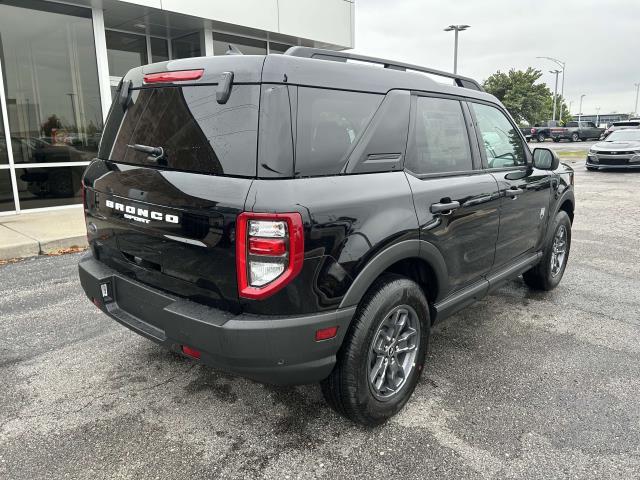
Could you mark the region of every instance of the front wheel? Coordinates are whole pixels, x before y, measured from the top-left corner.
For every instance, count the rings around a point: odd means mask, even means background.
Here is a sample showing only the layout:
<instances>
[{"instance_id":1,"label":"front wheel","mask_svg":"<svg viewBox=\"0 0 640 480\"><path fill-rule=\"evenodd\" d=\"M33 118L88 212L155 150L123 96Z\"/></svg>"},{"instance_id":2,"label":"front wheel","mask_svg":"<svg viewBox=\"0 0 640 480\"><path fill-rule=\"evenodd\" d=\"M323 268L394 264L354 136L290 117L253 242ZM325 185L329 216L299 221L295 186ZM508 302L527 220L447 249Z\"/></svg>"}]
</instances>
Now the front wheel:
<instances>
[{"instance_id":1,"label":"front wheel","mask_svg":"<svg viewBox=\"0 0 640 480\"><path fill-rule=\"evenodd\" d=\"M559 210L551 226L552 235L547 242L542 259L538 265L523 274L524 281L530 287L534 289L548 291L554 289L560 282L563 276L568 260L571 242L571 222L567 213Z\"/></svg>"},{"instance_id":2,"label":"front wheel","mask_svg":"<svg viewBox=\"0 0 640 480\"><path fill-rule=\"evenodd\" d=\"M580 141L580 137L578 133L573 133L571 136L571 140L572 142L576 142Z\"/></svg>"},{"instance_id":3,"label":"front wheel","mask_svg":"<svg viewBox=\"0 0 640 480\"><path fill-rule=\"evenodd\" d=\"M429 339L430 323L428 304L422 289L413 281L397 275L385 275L376 282L362 300L339 352L334 370L321 384L323 395L331 407L339 413L357 423L368 426L380 425L401 410L412 395L423 369Z\"/></svg>"}]
</instances>

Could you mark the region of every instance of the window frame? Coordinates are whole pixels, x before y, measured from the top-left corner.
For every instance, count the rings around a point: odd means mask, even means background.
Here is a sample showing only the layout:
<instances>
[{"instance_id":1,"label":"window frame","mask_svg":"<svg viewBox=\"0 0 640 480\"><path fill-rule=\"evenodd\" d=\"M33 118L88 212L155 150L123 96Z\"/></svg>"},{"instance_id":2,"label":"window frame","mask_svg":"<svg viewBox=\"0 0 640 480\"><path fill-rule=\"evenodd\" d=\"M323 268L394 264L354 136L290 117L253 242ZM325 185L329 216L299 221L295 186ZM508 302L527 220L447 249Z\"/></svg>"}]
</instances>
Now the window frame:
<instances>
[{"instance_id":1,"label":"window frame","mask_svg":"<svg viewBox=\"0 0 640 480\"><path fill-rule=\"evenodd\" d=\"M468 98L466 100L468 110L473 120L473 125L475 133L476 142L482 161L482 167L483 171L497 172L506 171L525 171L531 169L533 164L532 153L527 143L521 130L515 123L507 111L501 106L495 103L478 99ZM525 164L516 166L495 168L489 168L485 149L482 143L481 135L476 116L472 104L475 103L495 108L503 114L511 125L516 131L524 148L525 158Z\"/></svg>"},{"instance_id":2,"label":"window frame","mask_svg":"<svg viewBox=\"0 0 640 480\"><path fill-rule=\"evenodd\" d=\"M477 142L475 138L473 119L467 106L465 97L431 92L411 91L410 114L408 134L403 167L404 171L419 179L469 175L483 173L483 167ZM415 138L416 124L417 102L418 97L438 98L456 101L459 103L463 115L468 139L471 158L471 169L465 170L446 172L418 173L411 170L406 166L409 158L416 154Z\"/></svg>"}]
</instances>

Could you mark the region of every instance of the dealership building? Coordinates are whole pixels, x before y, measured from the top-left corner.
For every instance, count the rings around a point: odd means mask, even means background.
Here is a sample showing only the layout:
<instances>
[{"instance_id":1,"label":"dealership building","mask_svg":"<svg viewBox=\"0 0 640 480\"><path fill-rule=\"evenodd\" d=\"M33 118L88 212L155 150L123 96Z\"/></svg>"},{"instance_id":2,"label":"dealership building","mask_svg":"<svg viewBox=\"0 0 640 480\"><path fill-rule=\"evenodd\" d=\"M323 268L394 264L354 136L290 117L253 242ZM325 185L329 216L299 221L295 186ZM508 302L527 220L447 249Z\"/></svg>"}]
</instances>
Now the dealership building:
<instances>
[{"instance_id":1,"label":"dealership building","mask_svg":"<svg viewBox=\"0 0 640 480\"><path fill-rule=\"evenodd\" d=\"M188 57L224 55L231 43L245 54L280 54L294 44L334 49L352 48L354 44L354 0L139 0L79 0L62 2L38 0L0 0L0 102L0 215L45 209L77 207L81 201L80 179L85 167L96 154L102 128L116 87L121 77L130 69L144 64Z\"/></svg>"}]
</instances>

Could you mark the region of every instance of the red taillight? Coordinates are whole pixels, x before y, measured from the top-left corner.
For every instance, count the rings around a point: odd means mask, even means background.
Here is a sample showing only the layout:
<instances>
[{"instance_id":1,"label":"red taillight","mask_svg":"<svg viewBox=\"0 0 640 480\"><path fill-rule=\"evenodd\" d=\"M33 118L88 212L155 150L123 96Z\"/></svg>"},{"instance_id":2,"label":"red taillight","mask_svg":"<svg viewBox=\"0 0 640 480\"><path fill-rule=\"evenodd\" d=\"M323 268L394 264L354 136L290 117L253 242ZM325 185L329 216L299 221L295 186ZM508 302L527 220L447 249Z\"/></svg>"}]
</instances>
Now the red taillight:
<instances>
[{"instance_id":1,"label":"red taillight","mask_svg":"<svg viewBox=\"0 0 640 480\"><path fill-rule=\"evenodd\" d=\"M185 81L201 79L204 69L198 69L192 70L171 71L147 74L144 75L144 83L168 83L178 81Z\"/></svg>"},{"instance_id":2,"label":"red taillight","mask_svg":"<svg viewBox=\"0 0 640 480\"><path fill-rule=\"evenodd\" d=\"M531 129L530 133L533 134L535 134L537 130L535 129L537 128L531 128Z\"/></svg>"},{"instance_id":3,"label":"red taillight","mask_svg":"<svg viewBox=\"0 0 640 480\"><path fill-rule=\"evenodd\" d=\"M262 255L279 256L285 254L287 249L285 239L277 239L253 237L249 237L249 253L255 255Z\"/></svg>"},{"instance_id":4,"label":"red taillight","mask_svg":"<svg viewBox=\"0 0 640 480\"><path fill-rule=\"evenodd\" d=\"M183 353L187 356L191 357L195 359L200 359L201 355L201 352L193 348L186 345L183 345L181 348Z\"/></svg>"},{"instance_id":5,"label":"red taillight","mask_svg":"<svg viewBox=\"0 0 640 480\"><path fill-rule=\"evenodd\" d=\"M238 285L239 295L244 298L257 299L263 299L280 290L294 278L301 271L304 258L304 240L302 220L300 213L284 213L274 214L245 212L238 216L236 228L236 254Z\"/></svg>"},{"instance_id":6,"label":"red taillight","mask_svg":"<svg viewBox=\"0 0 640 480\"><path fill-rule=\"evenodd\" d=\"M317 330L315 334L315 341L319 341L326 340L333 338L337 335L338 327L339 326L331 326L333 327L329 327Z\"/></svg>"}]
</instances>

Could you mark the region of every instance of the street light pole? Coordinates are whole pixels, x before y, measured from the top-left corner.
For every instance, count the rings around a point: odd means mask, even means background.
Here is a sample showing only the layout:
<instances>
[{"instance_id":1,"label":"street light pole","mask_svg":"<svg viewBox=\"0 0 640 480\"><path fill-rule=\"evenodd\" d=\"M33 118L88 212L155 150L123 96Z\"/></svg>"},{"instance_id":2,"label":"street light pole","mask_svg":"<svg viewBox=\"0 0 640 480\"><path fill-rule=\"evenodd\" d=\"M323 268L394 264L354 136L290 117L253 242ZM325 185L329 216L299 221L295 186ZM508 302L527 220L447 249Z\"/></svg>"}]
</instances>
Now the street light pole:
<instances>
[{"instance_id":1,"label":"street light pole","mask_svg":"<svg viewBox=\"0 0 640 480\"><path fill-rule=\"evenodd\" d=\"M558 80L558 76L560 72L560 70L556 70L548 72L554 74L555 74L555 84L553 100L553 113L552 120L555 121L556 119L556 108L557 96Z\"/></svg>"},{"instance_id":2,"label":"street light pole","mask_svg":"<svg viewBox=\"0 0 640 480\"><path fill-rule=\"evenodd\" d=\"M638 96L640 89L640 83L635 83L634 85L636 88L636 94L635 103L634 114L637 115L638 115Z\"/></svg>"},{"instance_id":3,"label":"street light pole","mask_svg":"<svg viewBox=\"0 0 640 480\"><path fill-rule=\"evenodd\" d=\"M580 97L580 103L578 117L579 117L578 121L580 122L581 121L582 109L583 99L586 95L587 94L582 94Z\"/></svg>"},{"instance_id":4,"label":"street light pole","mask_svg":"<svg viewBox=\"0 0 640 480\"><path fill-rule=\"evenodd\" d=\"M600 126L599 125L599 112L601 108L602 107L596 107L597 114L596 119L596 127Z\"/></svg>"},{"instance_id":5,"label":"street light pole","mask_svg":"<svg viewBox=\"0 0 640 480\"><path fill-rule=\"evenodd\" d=\"M562 101L560 104L560 114L559 119L562 120L563 107L564 103L564 88L565 78L566 62L557 59L552 57L540 56L535 58L542 59L546 59L551 61L559 65L562 69L561 95Z\"/></svg>"},{"instance_id":6,"label":"street light pole","mask_svg":"<svg viewBox=\"0 0 640 480\"><path fill-rule=\"evenodd\" d=\"M454 62L453 73L457 75L457 68L458 46L458 40L459 32L471 27L468 25L451 25L443 30L445 31L455 31L454 48Z\"/></svg>"}]
</instances>

